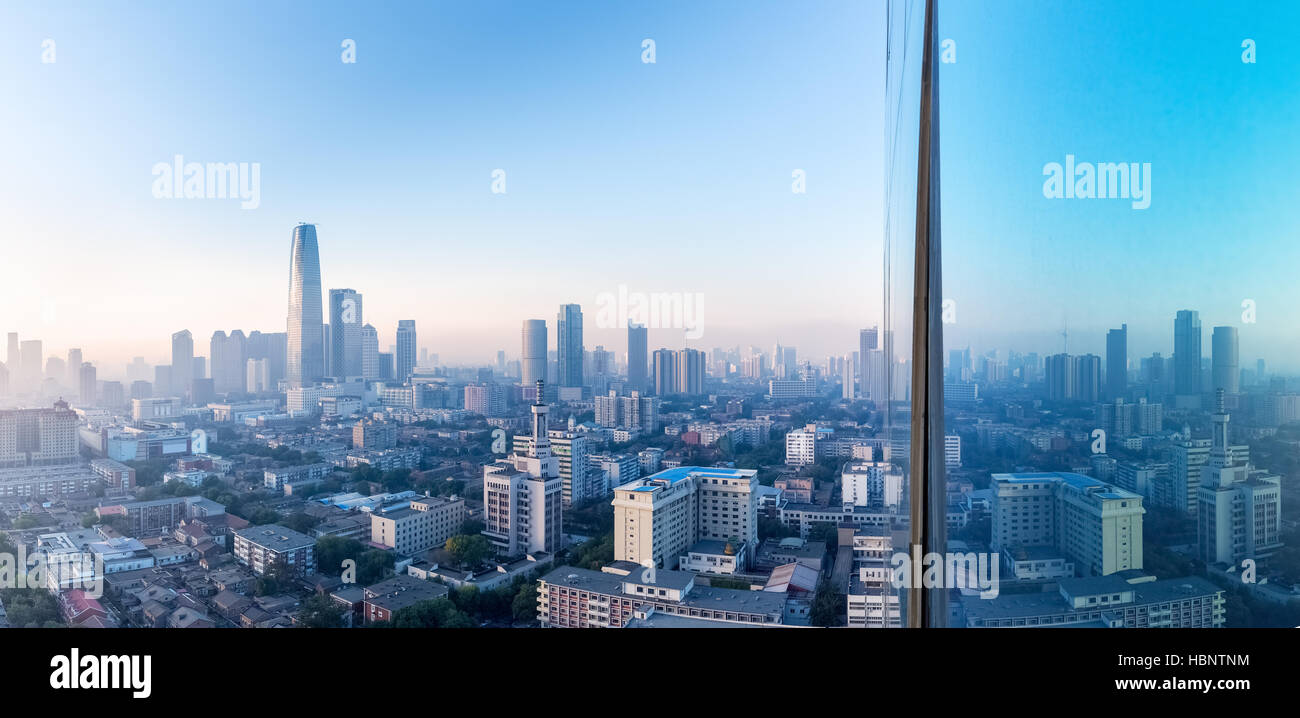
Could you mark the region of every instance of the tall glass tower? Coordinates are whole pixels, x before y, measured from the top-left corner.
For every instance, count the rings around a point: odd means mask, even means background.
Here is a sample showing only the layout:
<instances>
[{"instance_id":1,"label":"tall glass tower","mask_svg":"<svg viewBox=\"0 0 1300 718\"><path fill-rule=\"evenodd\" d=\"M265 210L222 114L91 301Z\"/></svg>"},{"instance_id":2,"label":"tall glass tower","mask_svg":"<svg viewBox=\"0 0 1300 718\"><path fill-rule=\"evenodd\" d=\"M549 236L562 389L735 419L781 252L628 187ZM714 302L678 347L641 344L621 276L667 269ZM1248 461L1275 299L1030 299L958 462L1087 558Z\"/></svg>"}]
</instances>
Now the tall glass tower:
<instances>
[{"instance_id":1,"label":"tall glass tower","mask_svg":"<svg viewBox=\"0 0 1300 718\"><path fill-rule=\"evenodd\" d=\"M1176 313L1174 332L1174 374L1175 394L1180 397L1200 399L1201 387L1202 325L1197 311L1189 310L1181 310Z\"/></svg>"},{"instance_id":2,"label":"tall glass tower","mask_svg":"<svg viewBox=\"0 0 1300 718\"><path fill-rule=\"evenodd\" d=\"M628 324L628 331L627 367L628 383L632 390L647 391L648 385L647 379L648 365L648 332L645 326L634 324Z\"/></svg>"},{"instance_id":3,"label":"tall glass tower","mask_svg":"<svg viewBox=\"0 0 1300 718\"><path fill-rule=\"evenodd\" d=\"M547 328L544 320L536 319L530 319L523 322L522 337L521 384L525 386L534 385L538 382L545 380L547 367Z\"/></svg>"},{"instance_id":4,"label":"tall glass tower","mask_svg":"<svg viewBox=\"0 0 1300 718\"><path fill-rule=\"evenodd\" d=\"M416 366L417 346L416 320L399 320L396 336L396 362L397 380L405 381L412 375Z\"/></svg>"},{"instance_id":5,"label":"tall glass tower","mask_svg":"<svg viewBox=\"0 0 1300 718\"><path fill-rule=\"evenodd\" d=\"M323 317L319 256L315 224L300 224L293 229L287 326L288 343L287 378L295 387L311 383L324 375Z\"/></svg>"},{"instance_id":6,"label":"tall glass tower","mask_svg":"<svg viewBox=\"0 0 1300 718\"><path fill-rule=\"evenodd\" d=\"M581 387L583 383L583 335L581 307L577 304L563 304L560 308L557 318L557 348L559 373L558 377L560 386L567 387Z\"/></svg>"},{"instance_id":7,"label":"tall glass tower","mask_svg":"<svg viewBox=\"0 0 1300 718\"><path fill-rule=\"evenodd\" d=\"M353 289L329 289L330 323L330 342L329 346L331 374L341 377L354 377L363 376L362 359L363 311L363 296Z\"/></svg>"}]
</instances>

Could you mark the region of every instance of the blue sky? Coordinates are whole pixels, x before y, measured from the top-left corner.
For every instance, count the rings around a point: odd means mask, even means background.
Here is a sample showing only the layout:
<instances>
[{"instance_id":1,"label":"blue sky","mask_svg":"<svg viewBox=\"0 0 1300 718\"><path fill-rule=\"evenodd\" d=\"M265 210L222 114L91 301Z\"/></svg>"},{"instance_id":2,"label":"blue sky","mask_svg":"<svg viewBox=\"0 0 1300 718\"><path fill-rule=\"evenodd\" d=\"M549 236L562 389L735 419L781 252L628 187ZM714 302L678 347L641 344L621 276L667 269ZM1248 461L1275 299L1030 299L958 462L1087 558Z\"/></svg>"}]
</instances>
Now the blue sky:
<instances>
[{"instance_id":1,"label":"blue sky","mask_svg":"<svg viewBox=\"0 0 1300 718\"><path fill-rule=\"evenodd\" d=\"M878 316L885 95L882 2L713 2L222 3L32 4L0 10L0 80L12 99L0 107L7 170L0 174L0 222L10 260L0 267L0 329L44 340L50 352L80 344L107 376L134 354L162 360L170 332L189 327L204 348L213 329L283 329L290 231L297 221L318 222L325 286L357 288L385 346L399 318L417 319L422 345L452 361L487 362L500 347L515 357L523 318L553 319L560 302L581 302L593 317L598 292L704 292L707 328L695 347L793 344L814 360L855 349L856 329ZM1242 358L1289 364L1300 337L1291 337L1296 218L1293 202L1299 49L1288 35L1300 13L1286 3L949 2L943 3L940 34L956 42L957 62L941 66L946 295L959 303L949 345L1045 352L1059 350L1059 326L1069 321L1072 351L1102 351L1105 328L1129 322L1133 356L1171 351L1173 311L1199 308L1207 327L1239 319L1241 299L1256 299L1260 324L1242 328ZM1120 201L1044 200L1041 169L1069 153L1084 161L1152 162L1152 207L1136 212ZM197 162L260 162L261 207L245 211L233 200L154 200L150 167L177 154ZM587 345L623 350L623 335L588 322ZM681 333L665 330L650 337L653 345L682 346ZM507 170L507 195L491 194L491 171ZM1256 40L1258 63L1241 63L1242 39ZM794 168L807 171L807 194L789 191ZM357 63L339 61L344 38L357 41ZM57 62L40 64L41 42L56 40ZM641 63L642 39L656 41L656 64Z\"/></svg>"},{"instance_id":2,"label":"blue sky","mask_svg":"<svg viewBox=\"0 0 1300 718\"><path fill-rule=\"evenodd\" d=\"M1300 342L1296 318L1295 268L1300 265L1295 167L1300 156L1296 126L1300 108L1300 48L1294 40L1300 9L1295 3L1143 2L949 2L944 3L941 33L957 40L957 63L942 66L945 294L957 301L958 320L945 335L948 345L1061 351L1060 329L1068 321L1071 351L1103 353L1105 329L1129 323L1131 357L1171 352L1174 312L1188 307L1202 312L1207 356L1211 325L1238 325L1243 364L1263 355L1271 365L1295 368ZM1136 211L1123 200L1050 200L1042 197L1043 164L1064 161L1068 152L1080 161L1151 162L1152 206ZM1258 323L1241 325L1241 302L1255 299ZM1242 63L1242 41L1255 40L1256 63Z\"/></svg>"},{"instance_id":3,"label":"blue sky","mask_svg":"<svg viewBox=\"0 0 1300 718\"><path fill-rule=\"evenodd\" d=\"M708 329L698 346L815 342L808 317L840 326L825 351L851 350L856 330L879 305L877 277L864 241L879 234L879 196L883 15L860 3L756 3L739 13L732 3L473 3L392 4L386 12L364 4L155 4L7 10L0 73L21 99L0 110L16 165L0 187L13 201L0 219L24 239L27 268L6 267L2 291L11 307L27 290L54 299L56 310L25 305L15 329L55 347L130 337L140 349L113 346L113 359L165 354L167 333L185 325L204 339L216 328L283 328L290 230L300 220L318 222L325 285L357 288L385 346L398 318L417 318L422 344L450 359L487 361L499 347L517 355L520 321L534 316L552 321L561 301L592 305L602 290L705 292ZM151 166L178 153L193 161L261 162L261 207L244 212L234 201L158 201L151 196ZM623 334L592 329L586 344L623 348ZM39 65L40 42L56 38L57 63ZM491 171L507 171L507 195L491 194ZM808 172L808 194L790 192L792 170ZM339 60L345 37L357 41L357 63ZM656 64L640 62L644 38L656 41ZM680 332L666 331L651 342L681 346Z\"/></svg>"}]
</instances>

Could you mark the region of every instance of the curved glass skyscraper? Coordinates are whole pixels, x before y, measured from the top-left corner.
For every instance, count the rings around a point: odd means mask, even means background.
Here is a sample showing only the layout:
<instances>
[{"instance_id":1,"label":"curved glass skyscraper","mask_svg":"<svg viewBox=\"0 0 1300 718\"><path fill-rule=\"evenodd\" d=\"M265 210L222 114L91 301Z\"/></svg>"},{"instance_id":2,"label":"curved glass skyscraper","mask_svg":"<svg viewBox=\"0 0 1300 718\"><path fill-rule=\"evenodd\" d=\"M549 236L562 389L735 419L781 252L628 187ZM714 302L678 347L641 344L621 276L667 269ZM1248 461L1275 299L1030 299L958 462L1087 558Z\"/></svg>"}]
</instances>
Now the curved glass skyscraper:
<instances>
[{"instance_id":1,"label":"curved glass skyscraper","mask_svg":"<svg viewBox=\"0 0 1300 718\"><path fill-rule=\"evenodd\" d=\"M547 330L545 321L538 319L530 319L523 322L522 341L521 384L525 387L546 379L547 367Z\"/></svg>"},{"instance_id":2,"label":"curved glass skyscraper","mask_svg":"<svg viewBox=\"0 0 1300 718\"><path fill-rule=\"evenodd\" d=\"M315 224L299 224L293 230L287 324L288 343L287 378L294 386L313 382L324 375L324 362L322 298L318 245Z\"/></svg>"}]
</instances>

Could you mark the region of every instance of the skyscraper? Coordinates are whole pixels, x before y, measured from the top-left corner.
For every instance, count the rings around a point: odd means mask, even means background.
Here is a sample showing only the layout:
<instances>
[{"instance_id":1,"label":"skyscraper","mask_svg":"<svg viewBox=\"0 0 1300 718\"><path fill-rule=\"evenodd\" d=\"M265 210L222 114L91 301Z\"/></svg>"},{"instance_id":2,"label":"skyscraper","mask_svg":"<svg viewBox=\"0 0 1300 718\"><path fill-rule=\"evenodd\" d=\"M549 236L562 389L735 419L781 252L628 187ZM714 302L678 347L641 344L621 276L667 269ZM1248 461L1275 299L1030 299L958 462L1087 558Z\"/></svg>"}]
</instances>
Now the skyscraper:
<instances>
[{"instance_id":1,"label":"skyscraper","mask_svg":"<svg viewBox=\"0 0 1300 718\"><path fill-rule=\"evenodd\" d=\"M361 336L361 376L367 380L376 380L380 378L379 365L378 338L377 330L371 324L366 324L362 327Z\"/></svg>"},{"instance_id":2,"label":"skyscraper","mask_svg":"<svg viewBox=\"0 0 1300 718\"><path fill-rule=\"evenodd\" d=\"M628 330L627 369L628 383L633 390L642 391L648 390L647 382L648 360L648 329L644 326L629 323Z\"/></svg>"},{"instance_id":3,"label":"skyscraper","mask_svg":"<svg viewBox=\"0 0 1300 718\"><path fill-rule=\"evenodd\" d=\"M1226 326L1213 327L1212 336L1212 383L1211 390L1216 391L1222 389L1225 394L1230 395L1238 394L1240 385L1238 333L1236 327Z\"/></svg>"},{"instance_id":4,"label":"skyscraper","mask_svg":"<svg viewBox=\"0 0 1300 718\"><path fill-rule=\"evenodd\" d=\"M210 342L210 370L214 391L218 393L238 393L246 390L248 347L248 342L241 330L234 330L228 336L222 331L215 332Z\"/></svg>"},{"instance_id":5,"label":"skyscraper","mask_svg":"<svg viewBox=\"0 0 1300 718\"><path fill-rule=\"evenodd\" d=\"M557 315L557 333L558 375L559 385L565 387L581 387L583 383L583 324L581 309L578 304L563 304Z\"/></svg>"},{"instance_id":6,"label":"skyscraper","mask_svg":"<svg viewBox=\"0 0 1300 718\"><path fill-rule=\"evenodd\" d=\"M79 392L80 402L82 406L95 406L97 397L97 374L96 369L93 364L85 363L79 367Z\"/></svg>"},{"instance_id":7,"label":"skyscraper","mask_svg":"<svg viewBox=\"0 0 1300 718\"><path fill-rule=\"evenodd\" d=\"M73 348L68 350L67 363L65 367L66 377L66 385L70 387L79 387L80 377L80 367L83 362L82 350L78 348Z\"/></svg>"},{"instance_id":8,"label":"skyscraper","mask_svg":"<svg viewBox=\"0 0 1300 718\"><path fill-rule=\"evenodd\" d=\"M526 387L533 386L538 382L546 380L547 352L547 331L545 321L540 319L531 319L523 321L522 332L522 343L521 384Z\"/></svg>"},{"instance_id":9,"label":"skyscraper","mask_svg":"<svg viewBox=\"0 0 1300 718\"><path fill-rule=\"evenodd\" d=\"M1174 330L1174 391L1178 399L1176 406L1192 407L1199 406L1199 399L1201 391L1201 323L1198 311L1188 310L1179 310L1176 315Z\"/></svg>"},{"instance_id":10,"label":"skyscraper","mask_svg":"<svg viewBox=\"0 0 1300 718\"><path fill-rule=\"evenodd\" d=\"M287 377L292 386L299 386L311 383L324 375L323 323L319 255L315 224L299 224L293 229L287 323Z\"/></svg>"},{"instance_id":11,"label":"skyscraper","mask_svg":"<svg viewBox=\"0 0 1300 718\"><path fill-rule=\"evenodd\" d=\"M396 351L395 356L397 379L403 381L410 377L416 366L417 338L415 320L399 320L396 336Z\"/></svg>"},{"instance_id":12,"label":"skyscraper","mask_svg":"<svg viewBox=\"0 0 1300 718\"><path fill-rule=\"evenodd\" d=\"M170 392L179 397L183 398L191 394L194 375L193 339L190 330L182 330L172 335L171 387Z\"/></svg>"},{"instance_id":13,"label":"skyscraper","mask_svg":"<svg viewBox=\"0 0 1300 718\"><path fill-rule=\"evenodd\" d=\"M1127 324L1122 324L1120 329L1112 329L1108 331L1106 342L1106 394L1110 399L1124 397L1127 391Z\"/></svg>"},{"instance_id":14,"label":"skyscraper","mask_svg":"<svg viewBox=\"0 0 1300 718\"><path fill-rule=\"evenodd\" d=\"M329 293L331 340L330 352L331 358L331 373L336 376L347 377L363 376L362 365L362 340L363 312L362 295L351 289L331 289Z\"/></svg>"},{"instance_id":15,"label":"skyscraper","mask_svg":"<svg viewBox=\"0 0 1300 718\"><path fill-rule=\"evenodd\" d=\"M1075 357L1063 353L1046 357L1046 384L1048 399L1054 401L1062 401L1075 398L1075 382L1077 378L1077 361Z\"/></svg>"},{"instance_id":16,"label":"skyscraper","mask_svg":"<svg viewBox=\"0 0 1300 718\"><path fill-rule=\"evenodd\" d=\"M1074 398L1081 401L1090 402L1096 402L1100 397L1100 379L1101 357L1091 354L1086 354L1074 357L1076 374L1074 384Z\"/></svg>"},{"instance_id":17,"label":"skyscraper","mask_svg":"<svg viewBox=\"0 0 1300 718\"><path fill-rule=\"evenodd\" d=\"M41 340L23 340L20 345L20 379L21 389L34 392L40 390L43 361L43 346Z\"/></svg>"},{"instance_id":18,"label":"skyscraper","mask_svg":"<svg viewBox=\"0 0 1300 718\"><path fill-rule=\"evenodd\" d=\"M653 374L655 395L666 396L678 393L676 385L677 377L676 363L677 359L676 353L666 348L662 348L653 352Z\"/></svg>"},{"instance_id":19,"label":"skyscraper","mask_svg":"<svg viewBox=\"0 0 1300 718\"><path fill-rule=\"evenodd\" d=\"M9 369L16 372L20 365L20 350L19 335L15 332L10 332L7 336L8 343L6 364Z\"/></svg>"},{"instance_id":20,"label":"skyscraper","mask_svg":"<svg viewBox=\"0 0 1300 718\"><path fill-rule=\"evenodd\" d=\"M703 352L695 349L685 348L677 352L676 367L677 372L676 387L679 393L690 395L698 395L704 392L705 356Z\"/></svg>"}]
</instances>

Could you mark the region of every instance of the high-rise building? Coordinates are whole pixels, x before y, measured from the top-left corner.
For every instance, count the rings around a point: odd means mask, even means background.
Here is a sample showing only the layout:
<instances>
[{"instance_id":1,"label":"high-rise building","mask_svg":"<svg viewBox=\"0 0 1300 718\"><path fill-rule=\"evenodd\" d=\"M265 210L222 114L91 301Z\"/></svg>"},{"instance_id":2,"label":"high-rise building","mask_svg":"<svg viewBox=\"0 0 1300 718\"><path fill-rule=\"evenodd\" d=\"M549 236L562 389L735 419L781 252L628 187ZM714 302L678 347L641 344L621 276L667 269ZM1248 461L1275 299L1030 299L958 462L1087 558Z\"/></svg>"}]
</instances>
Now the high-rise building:
<instances>
[{"instance_id":1,"label":"high-rise building","mask_svg":"<svg viewBox=\"0 0 1300 718\"><path fill-rule=\"evenodd\" d=\"M79 387L80 377L80 368L84 360L81 349L77 348L73 348L68 350L67 363L64 368L66 373L66 380L63 382L70 387Z\"/></svg>"},{"instance_id":2,"label":"high-rise building","mask_svg":"<svg viewBox=\"0 0 1300 718\"><path fill-rule=\"evenodd\" d=\"M414 372L416 366L417 340L416 325L415 320L400 320L396 332L396 348L395 352L396 372L396 378L401 381L406 381Z\"/></svg>"},{"instance_id":3,"label":"high-rise building","mask_svg":"<svg viewBox=\"0 0 1300 718\"><path fill-rule=\"evenodd\" d=\"M259 331L252 331L247 338L247 359L267 359L267 391L276 389L278 383L286 378L287 346L287 334L283 332L275 333L263 333Z\"/></svg>"},{"instance_id":4,"label":"high-rise building","mask_svg":"<svg viewBox=\"0 0 1300 718\"><path fill-rule=\"evenodd\" d=\"M879 332L878 327L871 327L873 328L860 330L858 358L859 356L859 365L857 368L857 373L861 381L866 381L867 373L867 368L865 364L869 352L879 349L878 342ZM861 390L864 395L868 391L866 387L862 385Z\"/></svg>"},{"instance_id":5,"label":"high-rise building","mask_svg":"<svg viewBox=\"0 0 1300 718\"><path fill-rule=\"evenodd\" d=\"M192 335L189 330L182 330L172 335L171 344L172 351L171 372L171 393L177 397L184 398L191 395L194 376L194 347Z\"/></svg>"},{"instance_id":6,"label":"high-rise building","mask_svg":"<svg viewBox=\"0 0 1300 718\"><path fill-rule=\"evenodd\" d=\"M23 389L34 392L39 391L41 383L42 369L44 359L43 354L43 346L41 340L25 340L21 342L21 352L20 373Z\"/></svg>"},{"instance_id":7,"label":"high-rise building","mask_svg":"<svg viewBox=\"0 0 1300 718\"><path fill-rule=\"evenodd\" d=\"M627 369L628 383L631 389L639 391L649 391L648 380L648 332L647 327L629 323L628 330Z\"/></svg>"},{"instance_id":8,"label":"high-rise building","mask_svg":"<svg viewBox=\"0 0 1300 718\"><path fill-rule=\"evenodd\" d=\"M838 359L836 363L841 380L841 399L852 400L858 397L856 386L856 372L859 361L858 354L854 353Z\"/></svg>"},{"instance_id":9,"label":"high-rise building","mask_svg":"<svg viewBox=\"0 0 1300 718\"><path fill-rule=\"evenodd\" d=\"M1100 394L1100 381L1101 359L1098 355L1086 354L1073 357L1075 364L1074 398L1080 401L1089 402L1097 402Z\"/></svg>"},{"instance_id":10,"label":"high-rise building","mask_svg":"<svg viewBox=\"0 0 1300 718\"><path fill-rule=\"evenodd\" d=\"M677 354L671 350L662 347L653 353L653 372L654 394L661 396L666 396L678 393L676 388L677 374L676 366Z\"/></svg>"},{"instance_id":11,"label":"high-rise building","mask_svg":"<svg viewBox=\"0 0 1300 718\"><path fill-rule=\"evenodd\" d=\"M1086 476L1073 473L1017 473L1013 474L993 474L992 530L990 548L1011 558L1037 547L1052 549L1073 564L1078 576L1101 576L1143 567L1143 496Z\"/></svg>"},{"instance_id":12,"label":"high-rise building","mask_svg":"<svg viewBox=\"0 0 1300 718\"><path fill-rule=\"evenodd\" d=\"M97 391L97 374L96 369L92 363L83 363L80 368L79 373L79 397L82 406L95 406L98 398Z\"/></svg>"},{"instance_id":13,"label":"high-rise building","mask_svg":"<svg viewBox=\"0 0 1300 718\"><path fill-rule=\"evenodd\" d=\"M361 376L366 380L371 381L379 379L379 367L378 336L377 331L371 324L365 324L361 331Z\"/></svg>"},{"instance_id":14,"label":"high-rise building","mask_svg":"<svg viewBox=\"0 0 1300 718\"><path fill-rule=\"evenodd\" d=\"M544 381L546 377L547 351L547 331L545 321L540 319L531 319L523 321L522 334L522 341L521 384L527 387L534 386L537 381Z\"/></svg>"},{"instance_id":15,"label":"high-rise building","mask_svg":"<svg viewBox=\"0 0 1300 718\"><path fill-rule=\"evenodd\" d=\"M242 330L234 330L228 335L219 330L213 333L210 343L210 351L211 375L214 391L221 394L245 392L247 373L247 341Z\"/></svg>"},{"instance_id":16,"label":"high-rise building","mask_svg":"<svg viewBox=\"0 0 1300 718\"><path fill-rule=\"evenodd\" d=\"M1240 392L1239 351L1237 328L1229 326L1219 326L1212 329L1212 355L1211 390L1216 391L1221 389L1226 395L1234 395Z\"/></svg>"},{"instance_id":17,"label":"high-rise building","mask_svg":"<svg viewBox=\"0 0 1300 718\"><path fill-rule=\"evenodd\" d=\"M1207 564L1224 564L1235 567L1247 559L1267 558L1281 548L1281 489L1279 476L1256 470L1246 462L1238 461L1228 442L1228 414L1225 407L1225 391L1220 388L1215 391L1216 410L1212 417L1212 436L1208 462L1203 468L1197 493L1199 508L1197 517L1199 558Z\"/></svg>"},{"instance_id":18,"label":"high-rise building","mask_svg":"<svg viewBox=\"0 0 1300 718\"><path fill-rule=\"evenodd\" d=\"M487 417L495 417L503 415L506 409L506 397L504 387L496 383L489 382L477 384L469 384L464 387L463 405L465 410Z\"/></svg>"},{"instance_id":19,"label":"high-rise building","mask_svg":"<svg viewBox=\"0 0 1300 718\"><path fill-rule=\"evenodd\" d=\"M293 387L309 384L324 376L323 318L319 252L315 224L299 224L293 229L287 324L287 378Z\"/></svg>"},{"instance_id":20,"label":"high-rise building","mask_svg":"<svg viewBox=\"0 0 1300 718\"><path fill-rule=\"evenodd\" d=\"M1046 357L1045 369L1047 396L1050 401L1063 401L1075 398L1075 382L1077 378L1076 357L1063 353Z\"/></svg>"},{"instance_id":21,"label":"high-rise building","mask_svg":"<svg viewBox=\"0 0 1300 718\"><path fill-rule=\"evenodd\" d=\"M15 332L9 332L7 335L7 343L8 341L6 364L10 369L16 372L20 365L20 348L19 335Z\"/></svg>"},{"instance_id":22,"label":"high-rise building","mask_svg":"<svg viewBox=\"0 0 1300 718\"><path fill-rule=\"evenodd\" d=\"M525 454L513 453L507 460L499 461L484 466L484 534L503 555L512 556L542 551L553 553L561 547L563 484L559 471L559 459L552 454L547 419L549 408L543 401L544 387L539 381L536 386L537 401L532 406L532 435Z\"/></svg>"},{"instance_id":23,"label":"high-rise building","mask_svg":"<svg viewBox=\"0 0 1300 718\"><path fill-rule=\"evenodd\" d=\"M1106 396L1112 399L1124 397L1127 391L1127 324L1122 324L1120 329L1112 329L1108 331L1106 342Z\"/></svg>"},{"instance_id":24,"label":"high-rise building","mask_svg":"<svg viewBox=\"0 0 1300 718\"><path fill-rule=\"evenodd\" d=\"M1198 311L1188 310L1179 310L1176 315L1174 326L1174 392L1178 399L1176 405L1180 408L1198 408L1201 391L1201 353L1202 335L1201 323Z\"/></svg>"},{"instance_id":25,"label":"high-rise building","mask_svg":"<svg viewBox=\"0 0 1300 718\"><path fill-rule=\"evenodd\" d=\"M34 409L0 410L0 468L9 468L29 466L61 465L77 462L79 458L77 426L78 420L77 414L69 409L66 403L59 401L52 408Z\"/></svg>"},{"instance_id":26,"label":"high-rise building","mask_svg":"<svg viewBox=\"0 0 1300 718\"><path fill-rule=\"evenodd\" d=\"M329 290L331 341L329 349L331 360L331 374L340 377L363 377L362 339L363 331L363 296L350 288Z\"/></svg>"},{"instance_id":27,"label":"high-rise building","mask_svg":"<svg viewBox=\"0 0 1300 718\"><path fill-rule=\"evenodd\" d=\"M757 547L757 530L758 482L755 470L683 466L623 484L614 490L615 527L614 534L615 560L670 569L680 564L678 559L700 540L731 543L733 555L749 559Z\"/></svg>"},{"instance_id":28,"label":"high-rise building","mask_svg":"<svg viewBox=\"0 0 1300 718\"><path fill-rule=\"evenodd\" d=\"M583 387L583 357L584 353L583 340L583 321L581 309L578 304L563 304L557 315L557 355L560 387Z\"/></svg>"},{"instance_id":29,"label":"high-rise building","mask_svg":"<svg viewBox=\"0 0 1300 718\"><path fill-rule=\"evenodd\" d=\"M676 367L677 374L676 385L676 393L688 395L698 395L704 393L705 356L703 352L695 349L685 348L677 352Z\"/></svg>"}]
</instances>

